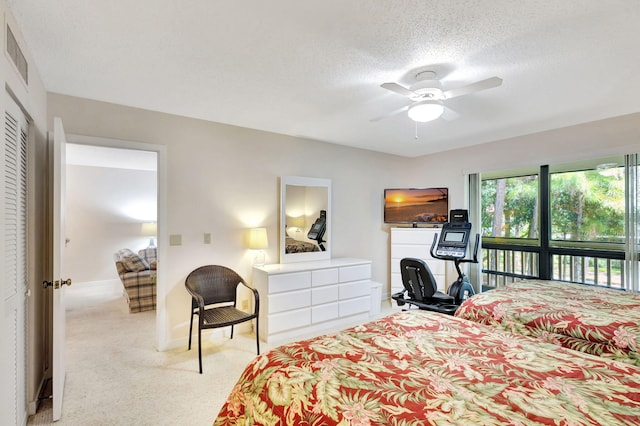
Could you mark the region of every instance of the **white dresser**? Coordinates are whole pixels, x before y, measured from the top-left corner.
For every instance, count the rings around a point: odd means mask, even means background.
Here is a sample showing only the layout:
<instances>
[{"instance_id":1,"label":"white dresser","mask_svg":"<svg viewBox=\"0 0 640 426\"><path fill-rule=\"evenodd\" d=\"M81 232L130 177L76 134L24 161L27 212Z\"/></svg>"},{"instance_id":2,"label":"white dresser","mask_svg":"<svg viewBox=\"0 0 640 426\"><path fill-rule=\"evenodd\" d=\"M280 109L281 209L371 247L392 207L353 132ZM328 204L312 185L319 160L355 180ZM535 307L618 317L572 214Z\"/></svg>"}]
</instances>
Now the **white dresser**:
<instances>
[{"instance_id":1,"label":"white dresser","mask_svg":"<svg viewBox=\"0 0 640 426\"><path fill-rule=\"evenodd\" d=\"M259 328L260 338L268 342L283 340L307 333L337 328L344 328L369 319L371 290L371 261L351 258L337 258L327 260L253 266L253 285L258 290L260 297Z\"/></svg>"},{"instance_id":2,"label":"white dresser","mask_svg":"<svg viewBox=\"0 0 640 426\"><path fill-rule=\"evenodd\" d=\"M435 234L440 234L442 228L391 228L391 294L404 290L400 270L400 259L408 257L421 259L426 262L435 278L438 286L438 290L444 292L448 284L446 278L446 262L441 260L434 259L430 254L430 248Z\"/></svg>"}]
</instances>

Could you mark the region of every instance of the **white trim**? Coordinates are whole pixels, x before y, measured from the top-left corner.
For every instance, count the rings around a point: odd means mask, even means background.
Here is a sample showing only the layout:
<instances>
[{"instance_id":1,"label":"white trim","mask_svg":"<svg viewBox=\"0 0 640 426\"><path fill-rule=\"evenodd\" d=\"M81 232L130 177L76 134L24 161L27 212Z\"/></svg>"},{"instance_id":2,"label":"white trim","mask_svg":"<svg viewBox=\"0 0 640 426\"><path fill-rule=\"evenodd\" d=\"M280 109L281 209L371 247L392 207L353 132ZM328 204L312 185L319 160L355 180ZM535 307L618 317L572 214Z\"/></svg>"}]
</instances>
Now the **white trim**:
<instances>
[{"instance_id":1,"label":"white trim","mask_svg":"<svg viewBox=\"0 0 640 426\"><path fill-rule=\"evenodd\" d=\"M638 174L639 160L639 154L630 154L625 157L625 254L625 259L624 263L625 267L624 277L625 287L628 291L640 292L640 284L639 257L640 253L638 229L640 225L638 221L640 205L639 204L639 197L640 191L639 184L640 178Z\"/></svg>"}]
</instances>

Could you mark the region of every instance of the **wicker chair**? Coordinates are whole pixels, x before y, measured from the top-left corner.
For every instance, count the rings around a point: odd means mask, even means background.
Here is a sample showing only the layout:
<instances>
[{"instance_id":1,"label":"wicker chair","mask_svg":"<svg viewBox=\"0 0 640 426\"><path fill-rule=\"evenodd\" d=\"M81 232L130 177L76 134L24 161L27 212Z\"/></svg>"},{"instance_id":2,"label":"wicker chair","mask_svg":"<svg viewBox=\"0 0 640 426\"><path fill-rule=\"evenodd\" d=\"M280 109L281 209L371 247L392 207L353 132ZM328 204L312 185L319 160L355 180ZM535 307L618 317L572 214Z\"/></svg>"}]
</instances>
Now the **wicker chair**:
<instances>
[{"instance_id":1,"label":"wicker chair","mask_svg":"<svg viewBox=\"0 0 640 426\"><path fill-rule=\"evenodd\" d=\"M198 315L199 319L198 328L198 341L199 371L202 375L201 335L203 329L210 329L231 326L231 338L233 338L233 325L256 319L255 330L257 351L260 355L259 336L258 330L259 296L257 290L249 287L243 279L235 272L227 267L216 265L208 265L197 268L188 275L185 282L185 287L192 297L190 329L188 349L190 350L194 315ZM253 292L254 300L254 311L249 313L236 309L237 289L240 283Z\"/></svg>"}]
</instances>

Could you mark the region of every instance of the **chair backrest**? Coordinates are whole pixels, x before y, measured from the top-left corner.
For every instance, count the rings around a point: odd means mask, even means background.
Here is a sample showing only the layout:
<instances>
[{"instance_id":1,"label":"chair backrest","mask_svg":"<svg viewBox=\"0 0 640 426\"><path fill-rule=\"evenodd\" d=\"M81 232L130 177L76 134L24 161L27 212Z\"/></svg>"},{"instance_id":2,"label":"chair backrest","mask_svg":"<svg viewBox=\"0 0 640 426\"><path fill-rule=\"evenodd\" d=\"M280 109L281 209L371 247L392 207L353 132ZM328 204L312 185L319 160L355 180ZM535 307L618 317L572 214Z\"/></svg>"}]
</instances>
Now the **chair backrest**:
<instances>
[{"instance_id":1,"label":"chair backrest","mask_svg":"<svg viewBox=\"0 0 640 426\"><path fill-rule=\"evenodd\" d=\"M157 248L153 247L148 247L145 249L140 249L138 253L139 255L147 260L147 262L157 261Z\"/></svg>"},{"instance_id":2,"label":"chair backrest","mask_svg":"<svg viewBox=\"0 0 640 426\"><path fill-rule=\"evenodd\" d=\"M425 261L414 258L403 258L400 262L401 275L404 286L408 293L410 299L422 301L432 297L437 292L437 284L433 275Z\"/></svg>"},{"instance_id":3,"label":"chair backrest","mask_svg":"<svg viewBox=\"0 0 640 426\"><path fill-rule=\"evenodd\" d=\"M192 293L199 294L204 300L204 306L219 303L233 302L235 305L237 294L237 286L244 281L236 272L224 266L216 265L206 265L193 270L187 277L185 283L186 288ZM192 298L192 307L195 309L198 305L195 299Z\"/></svg>"}]
</instances>

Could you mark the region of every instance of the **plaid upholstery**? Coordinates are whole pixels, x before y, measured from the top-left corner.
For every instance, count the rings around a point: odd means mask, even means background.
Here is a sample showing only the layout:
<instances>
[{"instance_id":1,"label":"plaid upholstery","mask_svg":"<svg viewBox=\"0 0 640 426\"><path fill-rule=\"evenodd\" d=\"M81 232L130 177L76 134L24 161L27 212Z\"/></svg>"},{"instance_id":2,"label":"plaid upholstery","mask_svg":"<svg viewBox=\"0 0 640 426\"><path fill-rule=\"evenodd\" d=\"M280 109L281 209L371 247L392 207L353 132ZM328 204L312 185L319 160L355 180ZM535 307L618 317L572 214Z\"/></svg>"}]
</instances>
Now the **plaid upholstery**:
<instances>
[{"instance_id":1,"label":"plaid upholstery","mask_svg":"<svg viewBox=\"0 0 640 426\"><path fill-rule=\"evenodd\" d=\"M121 259L122 262L129 272L138 272L150 269L150 265L145 259L138 255L133 254L133 255L126 256Z\"/></svg>"},{"instance_id":2,"label":"plaid upholstery","mask_svg":"<svg viewBox=\"0 0 640 426\"><path fill-rule=\"evenodd\" d=\"M157 252L155 248L140 250L138 255L127 249L121 250L114 254L116 268L125 289L125 294L129 307L129 312L132 313L151 310L155 310L156 304L156 272L155 268L150 268L150 261L155 264L157 260ZM132 270L130 261L135 263ZM144 269L140 269L140 265L146 266ZM140 260L131 260L135 257Z\"/></svg>"},{"instance_id":3,"label":"plaid upholstery","mask_svg":"<svg viewBox=\"0 0 640 426\"><path fill-rule=\"evenodd\" d=\"M150 263L153 261L157 261L157 248L153 247L155 248L147 247L149 248L143 249L138 251L138 255L145 259L146 261Z\"/></svg>"},{"instance_id":4,"label":"plaid upholstery","mask_svg":"<svg viewBox=\"0 0 640 426\"><path fill-rule=\"evenodd\" d=\"M157 269L157 248L153 247L155 248L148 247L148 248L140 250L139 250L138 254L148 262L149 266L149 268L153 270Z\"/></svg>"}]
</instances>

